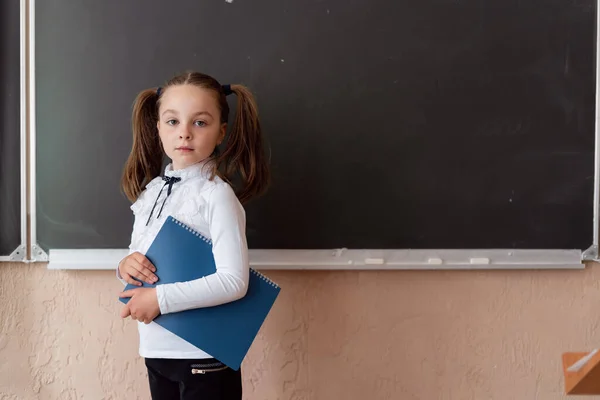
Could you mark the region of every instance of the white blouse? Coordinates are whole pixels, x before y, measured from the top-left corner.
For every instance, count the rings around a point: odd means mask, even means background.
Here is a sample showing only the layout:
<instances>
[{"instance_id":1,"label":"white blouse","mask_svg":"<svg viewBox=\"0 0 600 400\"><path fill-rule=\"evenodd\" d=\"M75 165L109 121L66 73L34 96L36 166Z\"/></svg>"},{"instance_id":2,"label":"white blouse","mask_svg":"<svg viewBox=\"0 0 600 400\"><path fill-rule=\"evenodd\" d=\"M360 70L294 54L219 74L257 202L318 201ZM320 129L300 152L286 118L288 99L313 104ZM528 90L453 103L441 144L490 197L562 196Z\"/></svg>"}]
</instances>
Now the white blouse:
<instances>
[{"instance_id":1,"label":"white blouse","mask_svg":"<svg viewBox=\"0 0 600 400\"><path fill-rule=\"evenodd\" d=\"M168 216L173 217L212 240L213 251L216 267L216 273L193 281L167 284L160 284L160 272L156 271L159 278L156 289L161 315L195 308L215 306L242 298L246 293L249 276L248 252L245 231L245 212L231 187L218 177L210 180L210 165L202 162L180 170L173 171L171 163L165 168L165 176L182 178L179 182L173 183L171 193L166 199L168 187L161 177L154 178L131 207L135 217L129 254L136 251L145 254ZM149 324L138 322L140 338L139 354L144 358L208 358L213 357L153 322ZM150 213L156 201L156 206L150 218ZM126 284L119 275L117 268L117 277Z\"/></svg>"}]
</instances>

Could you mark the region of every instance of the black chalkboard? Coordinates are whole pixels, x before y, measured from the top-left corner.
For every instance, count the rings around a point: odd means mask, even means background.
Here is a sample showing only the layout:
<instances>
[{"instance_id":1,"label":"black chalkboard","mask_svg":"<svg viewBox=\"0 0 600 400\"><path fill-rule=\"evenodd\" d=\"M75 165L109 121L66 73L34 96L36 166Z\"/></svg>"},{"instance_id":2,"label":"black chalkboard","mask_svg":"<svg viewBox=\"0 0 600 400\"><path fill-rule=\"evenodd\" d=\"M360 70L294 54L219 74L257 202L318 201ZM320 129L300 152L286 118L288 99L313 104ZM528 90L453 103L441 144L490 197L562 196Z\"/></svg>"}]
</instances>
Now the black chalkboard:
<instances>
[{"instance_id":1,"label":"black chalkboard","mask_svg":"<svg viewBox=\"0 0 600 400\"><path fill-rule=\"evenodd\" d=\"M133 99L140 89L157 86L177 72L193 69L212 74L223 83L245 83L256 93L271 152L273 183L268 195L247 205L249 243L251 248L554 248L585 249L593 243L593 221L596 4L590 0L571 2L552 0L426 0L415 2L388 0L340 0L318 1L239 0L181 1L134 0L76 1L36 2L37 158L37 220L39 244L44 248L122 248L128 245L132 219L128 203L118 188L121 171L131 145L130 116Z\"/></svg>"},{"instance_id":2,"label":"black chalkboard","mask_svg":"<svg viewBox=\"0 0 600 400\"><path fill-rule=\"evenodd\" d=\"M19 0L7 0L0 2L0 52L2 59L0 66L0 184L0 256L9 256L21 243L21 197L20 184L21 180L20 161L20 28Z\"/></svg>"}]
</instances>

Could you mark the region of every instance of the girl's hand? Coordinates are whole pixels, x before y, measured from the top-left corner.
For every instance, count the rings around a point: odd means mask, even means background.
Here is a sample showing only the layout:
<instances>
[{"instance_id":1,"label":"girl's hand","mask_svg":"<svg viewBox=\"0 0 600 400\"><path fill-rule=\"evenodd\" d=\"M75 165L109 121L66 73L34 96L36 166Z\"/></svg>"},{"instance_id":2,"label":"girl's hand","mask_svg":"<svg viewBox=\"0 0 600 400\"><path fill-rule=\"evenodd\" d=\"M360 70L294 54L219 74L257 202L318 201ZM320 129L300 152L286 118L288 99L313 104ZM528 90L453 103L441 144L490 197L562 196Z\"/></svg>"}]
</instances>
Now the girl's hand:
<instances>
[{"instance_id":1,"label":"girl's hand","mask_svg":"<svg viewBox=\"0 0 600 400\"><path fill-rule=\"evenodd\" d=\"M149 284L154 284L158 279L154 273L156 269L150 261L145 256L138 252L134 252L121 261L118 267L120 276L128 283L133 285L140 286L143 284L134 278L147 282Z\"/></svg>"},{"instance_id":2,"label":"girl's hand","mask_svg":"<svg viewBox=\"0 0 600 400\"><path fill-rule=\"evenodd\" d=\"M123 298L130 297L129 301L123 308L121 312L121 317L126 319L129 315L133 319L148 324L160 314L160 310L158 302L155 288L137 288L121 292L119 297Z\"/></svg>"}]
</instances>

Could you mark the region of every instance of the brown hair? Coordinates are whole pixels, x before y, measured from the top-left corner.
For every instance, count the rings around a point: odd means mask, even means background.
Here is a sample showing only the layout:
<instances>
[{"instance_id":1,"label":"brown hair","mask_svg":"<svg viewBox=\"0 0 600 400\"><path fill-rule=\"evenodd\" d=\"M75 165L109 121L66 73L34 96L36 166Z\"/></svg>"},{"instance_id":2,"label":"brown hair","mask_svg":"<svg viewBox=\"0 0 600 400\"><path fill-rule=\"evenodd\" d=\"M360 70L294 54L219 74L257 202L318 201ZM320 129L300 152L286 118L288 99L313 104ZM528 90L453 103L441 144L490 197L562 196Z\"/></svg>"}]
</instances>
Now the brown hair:
<instances>
[{"instance_id":1,"label":"brown hair","mask_svg":"<svg viewBox=\"0 0 600 400\"><path fill-rule=\"evenodd\" d=\"M160 175L164 153L157 128L158 116L161 94L171 86L190 84L214 91L221 114L221 123L227 123L230 111L223 86L214 78L198 72L190 72L173 77L161 88L146 89L139 93L134 102L132 117L133 145L124 169L121 184L123 191L130 201L135 202L149 181ZM240 202L244 203L256 196L263 194L267 189L270 179L269 167L264 152L262 135L256 102L250 90L243 85L230 85L230 91L237 96L237 112L222 153L217 148L211 157L216 161L211 174L211 180L216 174L232 185Z\"/></svg>"}]
</instances>

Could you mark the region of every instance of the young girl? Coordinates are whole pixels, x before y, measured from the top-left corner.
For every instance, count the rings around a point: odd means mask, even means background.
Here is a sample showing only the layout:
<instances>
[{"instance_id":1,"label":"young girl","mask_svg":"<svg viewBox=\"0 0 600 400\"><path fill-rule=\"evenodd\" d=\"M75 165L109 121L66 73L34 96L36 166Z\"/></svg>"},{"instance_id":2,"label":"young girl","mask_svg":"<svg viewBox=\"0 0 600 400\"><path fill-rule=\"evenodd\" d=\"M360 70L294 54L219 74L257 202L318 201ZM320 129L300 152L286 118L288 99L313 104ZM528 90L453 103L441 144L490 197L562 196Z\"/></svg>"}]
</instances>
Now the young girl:
<instances>
[{"instance_id":1,"label":"young girl","mask_svg":"<svg viewBox=\"0 0 600 400\"><path fill-rule=\"evenodd\" d=\"M122 282L142 286L133 278L157 284L156 269L144 255L167 217L172 216L211 239L216 266L216 273L193 281L158 285L153 288L139 288L122 292L121 297L131 297L120 316L137 320L140 338L139 353L145 360L152 399L224 399L242 399L241 372L232 370L202 350L181 339L152 321L160 314L172 313L194 308L214 306L236 300L244 296L247 288L249 272L243 203L265 191L269 180L269 172L264 153L257 107L250 91L242 85L221 85L212 77L199 73L186 73L170 80L161 88L144 90L137 96L133 111L133 147L124 169L122 184L124 192L133 203L131 207L135 217L129 253L118 265L117 276ZM230 134L226 136L229 108L225 97L230 94L237 95L237 112ZM160 177L165 152L171 162Z\"/></svg>"}]
</instances>

